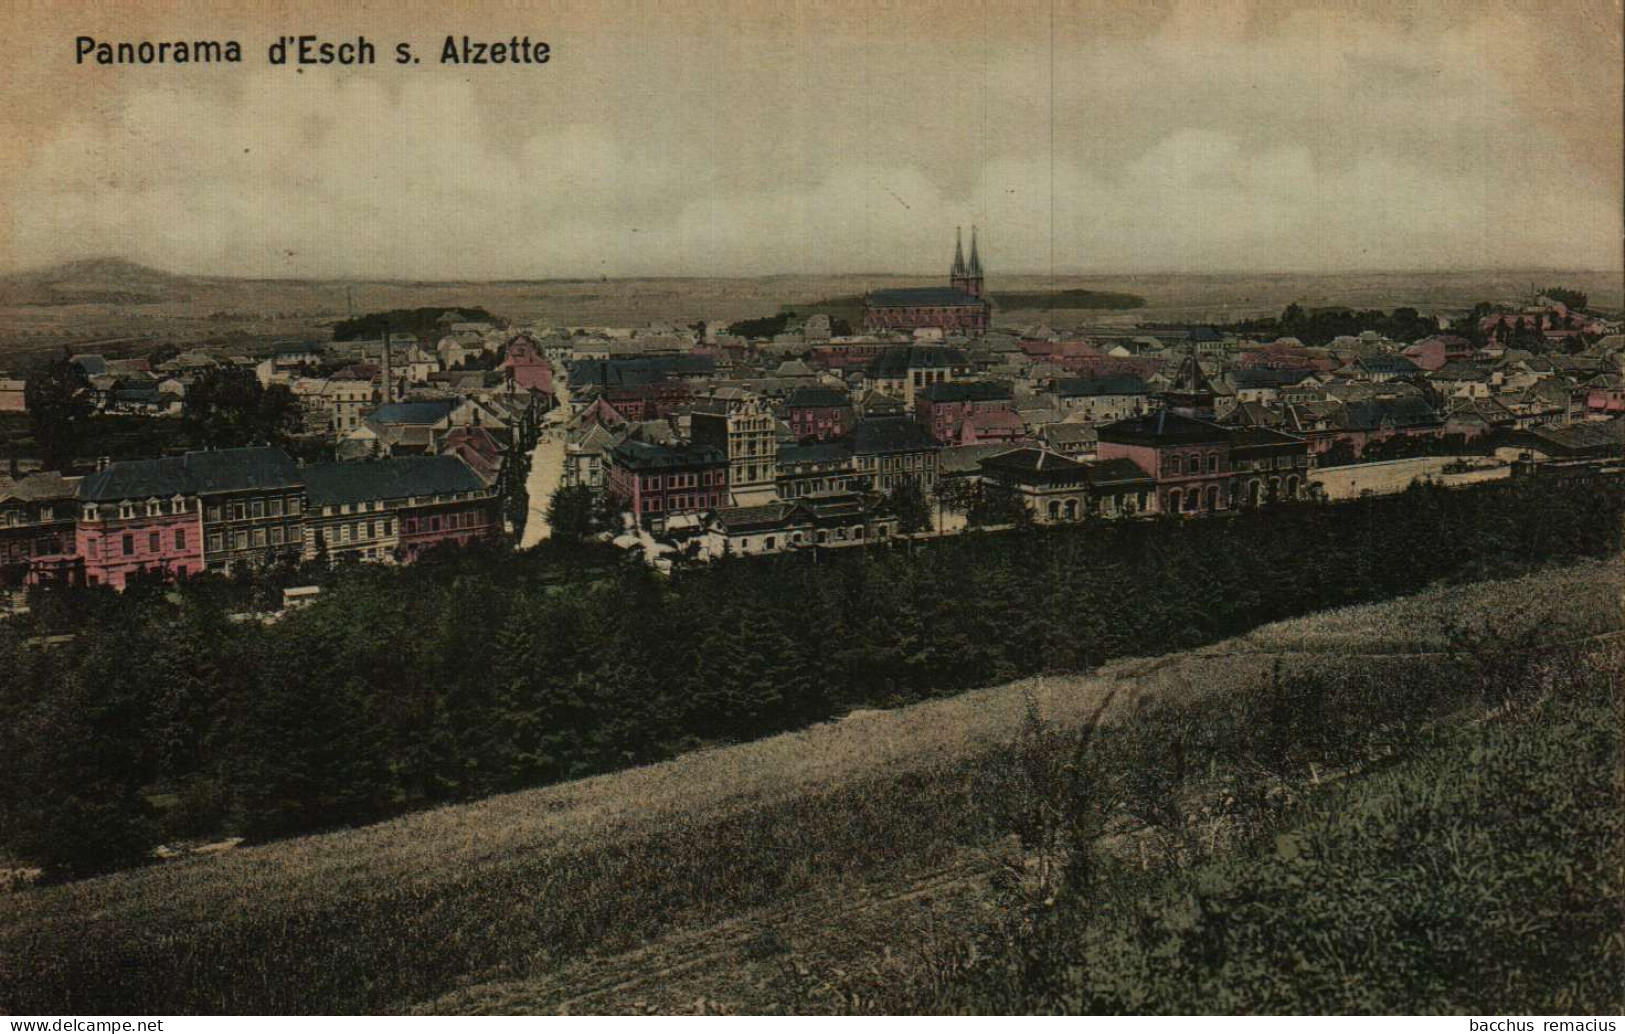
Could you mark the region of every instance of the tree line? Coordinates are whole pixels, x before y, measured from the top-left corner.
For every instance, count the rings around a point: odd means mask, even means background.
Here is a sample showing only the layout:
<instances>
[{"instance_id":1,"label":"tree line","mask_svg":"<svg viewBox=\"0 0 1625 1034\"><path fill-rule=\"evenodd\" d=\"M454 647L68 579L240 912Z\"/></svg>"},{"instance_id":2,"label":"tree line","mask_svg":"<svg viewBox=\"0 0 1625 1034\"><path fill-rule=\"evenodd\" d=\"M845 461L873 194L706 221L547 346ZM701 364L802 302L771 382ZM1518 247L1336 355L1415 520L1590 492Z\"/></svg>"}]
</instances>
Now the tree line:
<instances>
[{"instance_id":1,"label":"tree line","mask_svg":"<svg viewBox=\"0 0 1625 1034\"><path fill-rule=\"evenodd\" d=\"M558 539L521 553L496 544L438 551L409 569L359 565L333 574L318 604L270 623L231 620L205 580L179 590L141 584L125 593L61 589L38 597L35 613L0 626L0 709L0 849L64 877L140 863L160 841L234 833L258 840L374 820L407 810L646 763L703 745L763 737L869 706L894 706L1048 671L1083 671L1111 657L1187 649L1290 615L1410 592L1437 580L1487 577L1619 550L1625 490L1603 479L1559 492L1521 481L1451 491L1419 486L1401 495L1339 504L1290 504L1220 520L1163 519L1023 530L770 559L731 559L662 576L606 547Z\"/></svg>"}]
</instances>

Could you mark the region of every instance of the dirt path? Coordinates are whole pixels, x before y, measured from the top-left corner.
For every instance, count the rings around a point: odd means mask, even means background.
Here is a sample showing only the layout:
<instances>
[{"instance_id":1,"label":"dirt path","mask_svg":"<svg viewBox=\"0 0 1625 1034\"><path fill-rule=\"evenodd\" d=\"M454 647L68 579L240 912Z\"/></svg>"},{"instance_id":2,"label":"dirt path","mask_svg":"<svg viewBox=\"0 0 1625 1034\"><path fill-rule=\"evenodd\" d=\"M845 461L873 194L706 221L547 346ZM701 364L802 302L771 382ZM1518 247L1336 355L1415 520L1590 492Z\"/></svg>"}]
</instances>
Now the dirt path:
<instances>
[{"instance_id":1,"label":"dirt path","mask_svg":"<svg viewBox=\"0 0 1625 1034\"><path fill-rule=\"evenodd\" d=\"M537 979L491 983L448 994L418 1008L418 1013L485 1014L543 1013L588 1014L735 1012L828 1012L839 1003L829 978L868 971L881 974L900 944L921 944L934 928L983 907L989 877L999 863L993 851L966 851L951 864L915 874L831 889L781 905L744 914L713 925L676 932L623 955L585 960Z\"/></svg>"},{"instance_id":2,"label":"dirt path","mask_svg":"<svg viewBox=\"0 0 1625 1034\"><path fill-rule=\"evenodd\" d=\"M563 364L555 364L554 392L559 404L545 415L546 425L533 452L531 470L527 480L528 510L525 527L520 542L520 548L528 548L549 537L550 531L546 516L548 505L562 478L566 443L564 427L570 416L570 393Z\"/></svg>"}]
</instances>

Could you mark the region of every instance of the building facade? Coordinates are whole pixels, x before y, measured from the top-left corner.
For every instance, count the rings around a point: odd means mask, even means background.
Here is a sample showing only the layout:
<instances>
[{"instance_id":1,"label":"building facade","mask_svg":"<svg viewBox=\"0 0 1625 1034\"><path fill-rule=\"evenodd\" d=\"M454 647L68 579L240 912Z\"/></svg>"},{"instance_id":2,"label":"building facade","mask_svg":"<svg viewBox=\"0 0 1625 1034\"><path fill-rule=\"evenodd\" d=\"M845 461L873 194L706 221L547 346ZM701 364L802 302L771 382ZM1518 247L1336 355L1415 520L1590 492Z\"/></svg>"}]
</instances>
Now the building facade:
<instances>
[{"instance_id":1,"label":"building facade","mask_svg":"<svg viewBox=\"0 0 1625 1034\"><path fill-rule=\"evenodd\" d=\"M728 457L721 449L699 444L665 446L629 439L614 446L605 478L606 489L626 506L643 525L662 526L673 516L699 513L728 505Z\"/></svg>"},{"instance_id":2,"label":"building facade","mask_svg":"<svg viewBox=\"0 0 1625 1034\"><path fill-rule=\"evenodd\" d=\"M68 478L54 472L40 472L16 480L0 477L0 587L14 586L26 580L32 559L73 553L78 478Z\"/></svg>"},{"instance_id":3,"label":"building facade","mask_svg":"<svg viewBox=\"0 0 1625 1034\"><path fill-rule=\"evenodd\" d=\"M305 487L299 469L287 452L273 448L242 448L187 454L187 468L201 503L205 569L228 571L240 566L298 559L304 552L303 500Z\"/></svg>"},{"instance_id":4,"label":"building facade","mask_svg":"<svg viewBox=\"0 0 1625 1034\"><path fill-rule=\"evenodd\" d=\"M691 438L696 445L713 448L725 454L728 461L727 484L731 506L747 506L770 502L776 498L777 460L777 420L760 396L740 391L713 397L691 413Z\"/></svg>"},{"instance_id":5,"label":"building facade","mask_svg":"<svg viewBox=\"0 0 1625 1034\"><path fill-rule=\"evenodd\" d=\"M1101 460L1128 459L1157 484L1157 508L1168 514L1210 513L1231 509L1231 429L1164 409L1146 415L1104 425L1098 429L1097 455Z\"/></svg>"},{"instance_id":6,"label":"building facade","mask_svg":"<svg viewBox=\"0 0 1625 1034\"><path fill-rule=\"evenodd\" d=\"M85 583L123 589L130 578L145 575L167 581L199 574L204 568L200 501L183 457L164 458L117 462L81 480L77 494L79 512L75 532L75 550Z\"/></svg>"}]
</instances>

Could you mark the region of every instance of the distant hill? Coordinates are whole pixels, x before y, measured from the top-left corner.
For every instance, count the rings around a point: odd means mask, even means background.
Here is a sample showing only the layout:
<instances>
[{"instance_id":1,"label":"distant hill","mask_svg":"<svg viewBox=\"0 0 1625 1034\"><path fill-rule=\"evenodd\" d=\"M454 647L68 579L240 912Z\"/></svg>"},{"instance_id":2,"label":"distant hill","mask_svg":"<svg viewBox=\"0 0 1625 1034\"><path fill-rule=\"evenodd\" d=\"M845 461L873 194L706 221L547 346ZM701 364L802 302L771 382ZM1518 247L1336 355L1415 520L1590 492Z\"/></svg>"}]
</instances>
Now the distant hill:
<instances>
[{"instance_id":1,"label":"distant hill","mask_svg":"<svg viewBox=\"0 0 1625 1034\"><path fill-rule=\"evenodd\" d=\"M0 277L0 304L45 306L83 304L145 304L171 300L186 293L200 278L177 275L118 258L104 257L67 262L41 269L20 272Z\"/></svg>"}]
</instances>

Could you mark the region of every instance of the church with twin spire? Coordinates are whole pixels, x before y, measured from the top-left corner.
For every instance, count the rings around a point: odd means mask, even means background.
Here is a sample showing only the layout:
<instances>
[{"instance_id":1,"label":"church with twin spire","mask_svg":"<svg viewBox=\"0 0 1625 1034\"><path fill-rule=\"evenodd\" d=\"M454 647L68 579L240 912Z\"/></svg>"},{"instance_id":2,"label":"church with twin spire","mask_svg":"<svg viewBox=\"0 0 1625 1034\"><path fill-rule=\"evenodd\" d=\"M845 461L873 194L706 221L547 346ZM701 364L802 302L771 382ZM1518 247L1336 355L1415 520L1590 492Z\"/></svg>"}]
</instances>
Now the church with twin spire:
<instances>
[{"instance_id":1,"label":"church with twin spire","mask_svg":"<svg viewBox=\"0 0 1625 1034\"><path fill-rule=\"evenodd\" d=\"M935 329L947 334L980 335L988 330L992 307L986 295L976 230L973 225L969 259L965 257L962 235L956 227L956 245L948 286L882 289L870 292L865 299L865 329L869 331Z\"/></svg>"}]
</instances>

